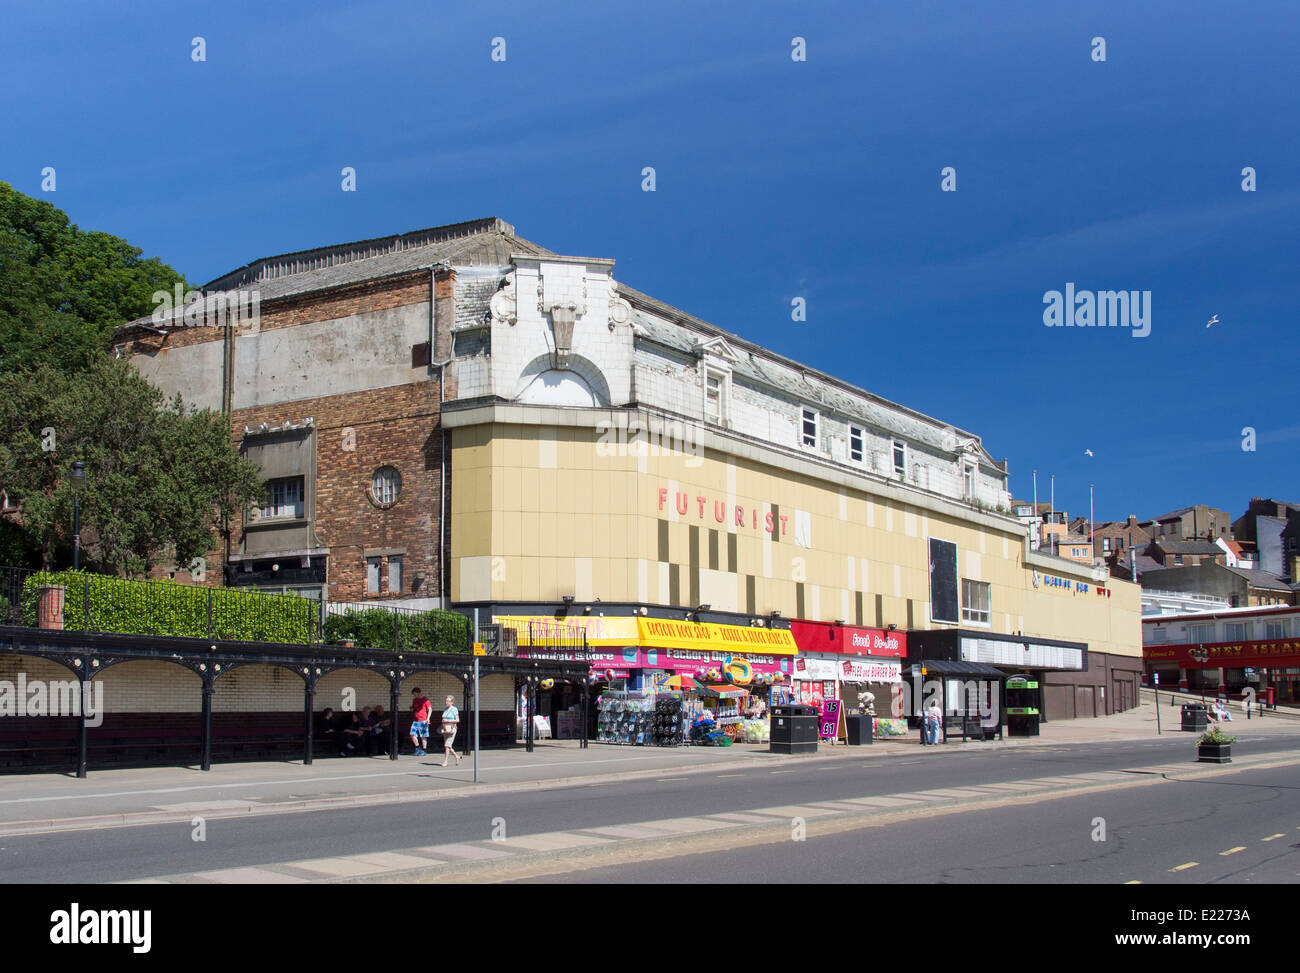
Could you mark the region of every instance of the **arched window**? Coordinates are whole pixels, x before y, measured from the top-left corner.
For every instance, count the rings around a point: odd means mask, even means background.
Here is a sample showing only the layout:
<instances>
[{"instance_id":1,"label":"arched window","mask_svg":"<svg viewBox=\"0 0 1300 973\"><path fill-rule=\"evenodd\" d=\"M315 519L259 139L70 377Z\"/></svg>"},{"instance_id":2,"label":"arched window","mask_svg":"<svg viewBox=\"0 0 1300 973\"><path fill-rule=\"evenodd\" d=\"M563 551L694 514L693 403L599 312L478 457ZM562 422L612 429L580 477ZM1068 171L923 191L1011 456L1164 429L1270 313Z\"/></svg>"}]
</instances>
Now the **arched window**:
<instances>
[{"instance_id":1,"label":"arched window","mask_svg":"<svg viewBox=\"0 0 1300 973\"><path fill-rule=\"evenodd\" d=\"M594 407L600 404L589 383L574 371L551 369L538 374L519 396L518 401L525 404L589 407Z\"/></svg>"},{"instance_id":2,"label":"arched window","mask_svg":"<svg viewBox=\"0 0 1300 973\"><path fill-rule=\"evenodd\" d=\"M371 497L374 503L382 507L392 506L397 500L401 490L401 477L398 471L392 466L385 466L376 471L373 475L371 485Z\"/></svg>"}]
</instances>

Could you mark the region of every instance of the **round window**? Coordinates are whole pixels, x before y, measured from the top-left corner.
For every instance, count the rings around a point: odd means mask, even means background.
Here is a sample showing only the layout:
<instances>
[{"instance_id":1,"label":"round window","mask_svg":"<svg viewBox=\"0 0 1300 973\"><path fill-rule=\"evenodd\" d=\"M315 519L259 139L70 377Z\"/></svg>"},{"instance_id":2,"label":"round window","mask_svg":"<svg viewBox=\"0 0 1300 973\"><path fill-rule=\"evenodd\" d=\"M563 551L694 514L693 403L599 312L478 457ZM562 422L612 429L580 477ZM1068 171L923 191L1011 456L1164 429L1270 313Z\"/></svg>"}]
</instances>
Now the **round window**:
<instances>
[{"instance_id":1,"label":"round window","mask_svg":"<svg viewBox=\"0 0 1300 973\"><path fill-rule=\"evenodd\" d=\"M389 465L376 471L372 478L371 491L373 501L378 505L384 507L390 506L397 501L401 488L401 477L397 470Z\"/></svg>"}]
</instances>

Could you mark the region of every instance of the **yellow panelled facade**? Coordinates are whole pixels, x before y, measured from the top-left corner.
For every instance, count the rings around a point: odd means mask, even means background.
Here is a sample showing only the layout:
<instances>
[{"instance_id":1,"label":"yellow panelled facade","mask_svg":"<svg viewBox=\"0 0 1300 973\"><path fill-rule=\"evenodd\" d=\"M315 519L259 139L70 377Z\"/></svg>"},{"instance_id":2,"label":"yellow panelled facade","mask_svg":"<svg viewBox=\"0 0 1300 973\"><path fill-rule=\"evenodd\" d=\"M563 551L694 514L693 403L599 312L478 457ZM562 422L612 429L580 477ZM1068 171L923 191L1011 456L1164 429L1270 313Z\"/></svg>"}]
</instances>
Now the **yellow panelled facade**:
<instances>
[{"instance_id":1,"label":"yellow panelled facade","mask_svg":"<svg viewBox=\"0 0 1300 973\"><path fill-rule=\"evenodd\" d=\"M799 617L799 584L803 584L803 618L908 628L910 603L912 628L951 627L931 622L929 608L928 537L957 544L957 576L990 584L991 616L987 627L964 621L960 627L1088 643L1090 650L1140 657L1139 588L1116 578L1103 580L1109 596L1098 595L1089 567L1028 554L1018 522L936 498L908 503L903 489L858 477L852 486L781 464L782 454L749 448L733 454L711 449L691 453L604 443L593 427L486 423L452 429L451 576L453 602L558 602L564 598L692 607L705 602L717 610ZM767 515L786 518L777 540L765 528ZM1048 575L1069 581L1069 588L1047 586ZM679 513L678 495L687 497L687 513ZM864 607L858 618L857 592Z\"/></svg>"}]
</instances>

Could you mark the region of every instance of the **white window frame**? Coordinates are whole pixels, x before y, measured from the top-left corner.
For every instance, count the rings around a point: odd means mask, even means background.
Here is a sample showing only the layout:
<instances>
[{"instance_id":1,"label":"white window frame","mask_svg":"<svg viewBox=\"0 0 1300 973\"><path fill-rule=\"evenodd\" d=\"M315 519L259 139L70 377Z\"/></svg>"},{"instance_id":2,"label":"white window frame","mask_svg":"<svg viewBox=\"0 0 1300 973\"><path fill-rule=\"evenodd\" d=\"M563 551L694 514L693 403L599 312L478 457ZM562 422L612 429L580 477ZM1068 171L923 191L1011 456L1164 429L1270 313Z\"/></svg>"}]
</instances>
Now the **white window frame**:
<instances>
[{"instance_id":1,"label":"white window frame","mask_svg":"<svg viewBox=\"0 0 1300 973\"><path fill-rule=\"evenodd\" d=\"M1215 635L1215 623L1212 622L1208 623L1191 624L1187 625L1188 643L1200 644L1211 643L1216 642Z\"/></svg>"},{"instance_id":2,"label":"white window frame","mask_svg":"<svg viewBox=\"0 0 1300 973\"><path fill-rule=\"evenodd\" d=\"M729 425L730 415L730 374L724 370L704 366L702 370L702 414L705 421L716 425L725 426ZM710 415L710 405L709 384L711 379L716 380L718 385L717 408L717 417Z\"/></svg>"},{"instance_id":3,"label":"white window frame","mask_svg":"<svg viewBox=\"0 0 1300 973\"><path fill-rule=\"evenodd\" d=\"M1287 618L1279 620L1269 620L1264 622L1266 639L1283 639L1288 638L1289 627Z\"/></svg>"},{"instance_id":4,"label":"white window frame","mask_svg":"<svg viewBox=\"0 0 1300 973\"><path fill-rule=\"evenodd\" d=\"M821 434L820 421L820 415L818 411L807 407L802 407L799 431L799 441L802 448L817 449ZM813 426L812 443L807 442L808 434L805 426L811 421Z\"/></svg>"},{"instance_id":5,"label":"white window frame","mask_svg":"<svg viewBox=\"0 0 1300 973\"><path fill-rule=\"evenodd\" d=\"M1252 639L1253 626L1251 622L1247 621L1227 621L1225 624L1225 641L1247 641Z\"/></svg>"},{"instance_id":6,"label":"white window frame","mask_svg":"<svg viewBox=\"0 0 1300 973\"><path fill-rule=\"evenodd\" d=\"M395 467L390 464L376 469L372 474L370 482L370 492L373 502L380 507L391 507L397 502L401 495L403 483L401 474ZM393 474L381 490L380 475L391 470Z\"/></svg>"},{"instance_id":7,"label":"white window frame","mask_svg":"<svg viewBox=\"0 0 1300 973\"><path fill-rule=\"evenodd\" d=\"M862 464L866 456L865 445L865 430L861 427L850 425L849 430L849 457L851 462Z\"/></svg>"},{"instance_id":8,"label":"white window frame","mask_svg":"<svg viewBox=\"0 0 1300 973\"><path fill-rule=\"evenodd\" d=\"M897 438L893 438L891 444L891 453L892 469L895 474L906 477L908 447L906 442ZM900 466L898 455L901 449L902 455L902 461Z\"/></svg>"},{"instance_id":9,"label":"white window frame","mask_svg":"<svg viewBox=\"0 0 1300 973\"><path fill-rule=\"evenodd\" d=\"M977 464L963 461L962 466L962 486L964 499L968 501L976 500L978 469Z\"/></svg>"},{"instance_id":10,"label":"white window frame","mask_svg":"<svg viewBox=\"0 0 1300 973\"><path fill-rule=\"evenodd\" d=\"M991 626L991 583L965 578L961 578L961 613L962 621L981 626ZM980 601L984 602L984 608L979 607ZM977 595L972 600L972 594Z\"/></svg>"},{"instance_id":11,"label":"white window frame","mask_svg":"<svg viewBox=\"0 0 1300 973\"><path fill-rule=\"evenodd\" d=\"M305 478L301 476L293 476L270 479L265 482L266 502L259 504L259 520L278 519L302 519L305 515Z\"/></svg>"}]
</instances>

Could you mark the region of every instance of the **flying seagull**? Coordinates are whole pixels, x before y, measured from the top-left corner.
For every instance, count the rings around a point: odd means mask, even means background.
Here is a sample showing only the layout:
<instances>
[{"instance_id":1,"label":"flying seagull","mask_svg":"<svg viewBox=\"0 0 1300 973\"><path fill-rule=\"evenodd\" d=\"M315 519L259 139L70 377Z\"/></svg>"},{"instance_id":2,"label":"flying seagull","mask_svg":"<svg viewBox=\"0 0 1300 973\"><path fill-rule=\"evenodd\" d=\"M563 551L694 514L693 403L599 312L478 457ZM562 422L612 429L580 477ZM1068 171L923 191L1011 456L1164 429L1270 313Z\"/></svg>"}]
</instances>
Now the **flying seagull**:
<instances>
[{"instance_id":1,"label":"flying seagull","mask_svg":"<svg viewBox=\"0 0 1300 973\"><path fill-rule=\"evenodd\" d=\"M1093 451L1089 449L1085 449L1085 454L1089 457L1093 457Z\"/></svg>"},{"instance_id":2,"label":"flying seagull","mask_svg":"<svg viewBox=\"0 0 1300 973\"><path fill-rule=\"evenodd\" d=\"M1216 313L1207 323L1206 327L1209 328L1214 324L1219 322L1219 318Z\"/></svg>"}]
</instances>

